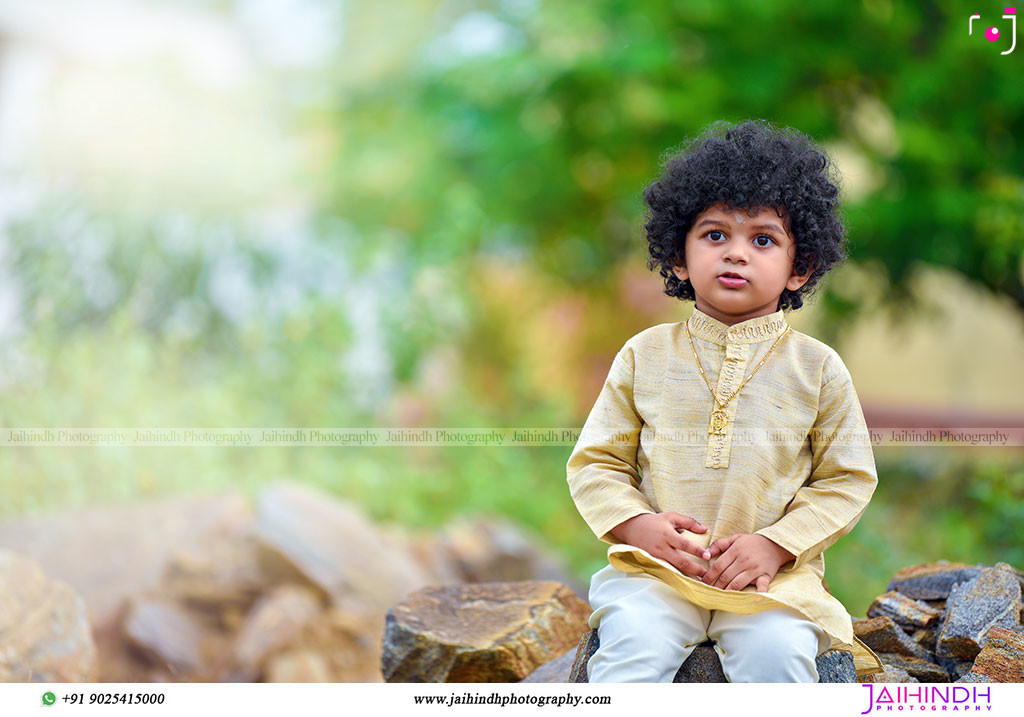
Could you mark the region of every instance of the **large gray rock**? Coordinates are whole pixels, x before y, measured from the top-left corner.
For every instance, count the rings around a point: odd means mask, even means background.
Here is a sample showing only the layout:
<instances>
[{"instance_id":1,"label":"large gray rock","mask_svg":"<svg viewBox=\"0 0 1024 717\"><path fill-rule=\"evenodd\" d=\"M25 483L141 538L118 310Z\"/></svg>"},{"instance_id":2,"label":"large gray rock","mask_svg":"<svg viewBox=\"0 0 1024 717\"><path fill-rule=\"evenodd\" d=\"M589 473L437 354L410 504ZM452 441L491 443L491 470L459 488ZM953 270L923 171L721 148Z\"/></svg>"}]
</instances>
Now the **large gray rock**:
<instances>
[{"instance_id":1,"label":"large gray rock","mask_svg":"<svg viewBox=\"0 0 1024 717\"><path fill-rule=\"evenodd\" d=\"M88 682L96 680L96 649L91 637L84 600L63 582L49 579L37 563L10 551L0 549L0 682Z\"/></svg>"},{"instance_id":2,"label":"large gray rock","mask_svg":"<svg viewBox=\"0 0 1024 717\"><path fill-rule=\"evenodd\" d=\"M955 584L966 582L979 576L984 566L973 566L962 563L951 563L944 561L928 563L902 569L895 574L887 586L886 591L896 591L910 598L920 600L945 600Z\"/></svg>"},{"instance_id":3,"label":"large gray rock","mask_svg":"<svg viewBox=\"0 0 1024 717\"><path fill-rule=\"evenodd\" d=\"M296 569L333 599L336 604L377 610L402 600L410 593L428 584L428 576L405 550L399 549L381 535L376 527L360 509L311 488L296 484L282 484L266 490L259 498L257 516L257 534L265 545L290 561Z\"/></svg>"},{"instance_id":4,"label":"large gray rock","mask_svg":"<svg viewBox=\"0 0 1024 717\"><path fill-rule=\"evenodd\" d=\"M389 682L518 682L538 667L570 650L585 630L590 610L567 586L549 580L513 583L488 583L426 588L415 593L388 612L381 661L384 678Z\"/></svg>"},{"instance_id":5,"label":"large gray rock","mask_svg":"<svg viewBox=\"0 0 1024 717\"><path fill-rule=\"evenodd\" d=\"M947 601L947 614L938 636L936 648L937 657L955 660L973 660L984 646L988 632L993 626L1014 629L1020 626L1021 603L1021 591L1020 584L1013 573L1001 568L985 568L977 578L954 586Z\"/></svg>"},{"instance_id":6,"label":"large gray rock","mask_svg":"<svg viewBox=\"0 0 1024 717\"><path fill-rule=\"evenodd\" d=\"M710 640L696 647L677 672L673 682L678 683L722 683L727 682L719 657ZM820 683L850 683L857 682L852 653L844 651L830 650L816 657L816 665ZM570 674L569 682L588 682L586 666L589 660L597 650L600 644L597 630L591 630L581 638L576 658Z\"/></svg>"}]
</instances>

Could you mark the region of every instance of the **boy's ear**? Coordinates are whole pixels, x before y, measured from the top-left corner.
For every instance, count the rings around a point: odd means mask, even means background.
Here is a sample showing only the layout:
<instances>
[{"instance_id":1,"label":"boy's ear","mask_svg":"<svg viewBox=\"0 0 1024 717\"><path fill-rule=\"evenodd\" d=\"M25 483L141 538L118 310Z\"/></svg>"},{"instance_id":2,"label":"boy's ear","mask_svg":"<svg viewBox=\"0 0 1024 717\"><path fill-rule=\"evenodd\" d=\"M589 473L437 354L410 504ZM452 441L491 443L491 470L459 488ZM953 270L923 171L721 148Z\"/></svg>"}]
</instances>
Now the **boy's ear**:
<instances>
[{"instance_id":1,"label":"boy's ear","mask_svg":"<svg viewBox=\"0 0 1024 717\"><path fill-rule=\"evenodd\" d=\"M815 270L815 266L811 265L804 273L798 274L795 269L786 284L786 288L792 291L796 291L806 283Z\"/></svg>"},{"instance_id":2,"label":"boy's ear","mask_svg":"<svg viewBox=\"0 0 1024 717\"><path fill-rule=\"evenodd\" d=\"M673 265L673 272L680 281L684 281L688 279L689 274L687 269L684 264Z\"/></svg>"}]
</instances>

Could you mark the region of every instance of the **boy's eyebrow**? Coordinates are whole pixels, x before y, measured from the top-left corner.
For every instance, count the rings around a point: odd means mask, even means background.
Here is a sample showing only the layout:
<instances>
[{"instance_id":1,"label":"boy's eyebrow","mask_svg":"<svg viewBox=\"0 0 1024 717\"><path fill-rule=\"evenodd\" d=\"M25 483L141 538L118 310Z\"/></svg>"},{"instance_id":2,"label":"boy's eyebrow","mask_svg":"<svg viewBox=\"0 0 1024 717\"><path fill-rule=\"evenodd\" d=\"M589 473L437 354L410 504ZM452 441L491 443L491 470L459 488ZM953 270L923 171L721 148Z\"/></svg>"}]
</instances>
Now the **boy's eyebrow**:
<instances>
[{"instance_id":1,"label":"boy's eyebrow","mask_svg":"<svg viewBox=\"0 0 1024 717\"><path fill-rule=\"evenodd\" d=\"M765 230L763 229L773 230L782 234L786 233L776 224L769 223L767 224L755 224L750 227L754 229ZM696 224L695 228L699 228L705 225L711 224L728 225L728 222L720 219L706 218Z\"/></svg>"}]
</instances>

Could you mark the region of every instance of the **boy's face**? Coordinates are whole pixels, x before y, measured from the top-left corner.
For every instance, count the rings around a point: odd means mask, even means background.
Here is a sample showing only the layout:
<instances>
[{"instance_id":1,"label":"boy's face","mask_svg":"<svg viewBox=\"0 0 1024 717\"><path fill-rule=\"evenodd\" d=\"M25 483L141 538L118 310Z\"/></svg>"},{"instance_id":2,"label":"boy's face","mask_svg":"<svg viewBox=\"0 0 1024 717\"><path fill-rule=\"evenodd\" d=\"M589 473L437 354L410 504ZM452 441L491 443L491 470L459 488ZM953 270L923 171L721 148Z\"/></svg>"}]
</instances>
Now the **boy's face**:
<instances>
[{"instance_id":1,"label":"boy's face","mask_svg":"<svg viewBox=\"0 0 1024 717\"><path fill-rule=\"evenodd\" d=\"M690 279L694 289L697 309L728 325L769 314L778 310L778 301L784 289L797 290L805 283L814 269L797 276L792 269L796 253L796 244L785 223L773 209L761 208L755 215L720 203L711 206L697 216L685 240L685 266L676 266L673 271L680 280ZM729 273L737 275L745 280L729 280L721 276Z\"/></svg>"}]
</instances>

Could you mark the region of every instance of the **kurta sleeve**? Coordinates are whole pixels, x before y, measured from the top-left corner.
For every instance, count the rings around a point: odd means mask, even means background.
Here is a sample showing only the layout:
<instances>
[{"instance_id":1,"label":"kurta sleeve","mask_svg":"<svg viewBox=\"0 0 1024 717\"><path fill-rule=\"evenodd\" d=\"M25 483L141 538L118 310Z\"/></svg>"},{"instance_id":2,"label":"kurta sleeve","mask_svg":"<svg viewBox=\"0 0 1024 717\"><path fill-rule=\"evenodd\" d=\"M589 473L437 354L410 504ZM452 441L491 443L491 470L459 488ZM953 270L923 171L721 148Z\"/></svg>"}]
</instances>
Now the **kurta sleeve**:
<instances>
[{"instance_id":1,"label":"kurta sleeve","mask_svg":"<svg viewBox=\"0 0 1024 717\"><path fill-rule=\"evenodd\" d=\"M583 427L579 438L567 462L567 479L571 495L582 517L598 538L610 544L618 543L609 533L611 529L628 519L637 515L656 512L639 489L641 478L637 465L637 454L643 422L636 409L633 397L635 358L628 343L616 354L602 389Z\"/></svg>"},{"instance_id":2,"label":"kurta sleeve","mask_svg":"<svg viewBox=\"0 0 1024 717\"><path fill-rule=\"evenodd\" d=\"M827 381L820 390L817 419L809 437L812 454L811 473L777 522L756 532L774 541L795 556L792 569L797 569L832 545L852 530L864 513L877 484L877 474L868 429L849 371L840 361L837 375Z\"/></svg>"}]
</instances>

